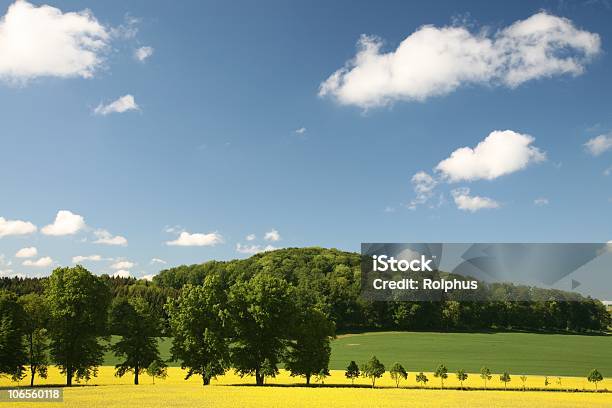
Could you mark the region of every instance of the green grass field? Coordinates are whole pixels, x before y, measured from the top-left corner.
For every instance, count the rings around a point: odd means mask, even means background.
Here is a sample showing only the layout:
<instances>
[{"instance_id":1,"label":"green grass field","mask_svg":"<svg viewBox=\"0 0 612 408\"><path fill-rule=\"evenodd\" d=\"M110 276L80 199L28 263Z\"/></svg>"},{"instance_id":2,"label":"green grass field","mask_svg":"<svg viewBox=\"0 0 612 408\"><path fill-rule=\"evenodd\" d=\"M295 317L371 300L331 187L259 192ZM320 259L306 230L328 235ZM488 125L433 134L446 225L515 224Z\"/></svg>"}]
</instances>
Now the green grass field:
<instances>
[{"instance_id":1,"label":"green grass field","mask_svg":"<svg viewBox=\"0 0 612 408\"><path fill-rule=\"evenodd\" d=\"M375 355L389 368L396 361L401 363L409 371L432 371L438 364L444 363L452 373L461 367L469 372L478 372L484 364L494 372L502 372L506 370L514 374L523 374L584 377L593 368L597 368L606 376L612 375L612 336L588 336L553 334L511 333L442 333L420 332L371 332L369 333L342 335L332 343L332 353L330 369L343 370L352 359L360 363ZM165 359L170 357L170 339L164 338L159 341L161 356ZM104 365L114 365L118 361L111 353L107 353ZM176 362L170 366L179 366Z\"/></svg>"},{"instance_id":2,"label":"green grass field","mask_svg":"<svg viewBox=\"0 0 612 408\"><path fill-rule=\"evenodd\" d=\"M340 336L333 344L332 360L330 365L332 369L343 369L351 359L361 363L372 355L376 355L387 367L398 361L409 371L432 371L438 364L444 363L451 373L461 368L469 372L478 372L484 364L494 372L508 371L515 374L533 374L557 376L586 376L591 369L598 368L606 376L612 375L612 336L586 336L555 334L511 333L440 333L418 332L373 332L361 334Z\"/></svg>"}]
</instances>

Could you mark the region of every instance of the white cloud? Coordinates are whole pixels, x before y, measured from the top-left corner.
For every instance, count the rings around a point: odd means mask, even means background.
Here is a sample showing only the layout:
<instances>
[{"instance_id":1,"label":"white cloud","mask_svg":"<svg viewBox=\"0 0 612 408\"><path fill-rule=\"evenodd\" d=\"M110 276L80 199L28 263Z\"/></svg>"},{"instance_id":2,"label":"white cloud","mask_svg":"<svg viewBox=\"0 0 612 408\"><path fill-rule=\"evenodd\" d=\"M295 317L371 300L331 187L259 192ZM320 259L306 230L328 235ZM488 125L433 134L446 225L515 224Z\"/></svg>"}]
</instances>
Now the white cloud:
<instances>
[{"instance_id":1,"label":"white cloud","mask_svg":"<svg viewBox=\"0 0 612 408\"><path fill-rule=\"evenodd\" d=\"M127 111L135 110L139 110L139 107L136 103L134 98L131 94L127 94L120 97L114 101L107 104L100 103L94 110L94 114L103 116L107 115L111 113L123 113Z\"/></svg>"},{"instance_id":2,"label":"white cloud","mask_svg":"<svg viewBox=\"0 0 612 408\"><path fill-rule=\"evenodd\" d=\"M236 245L236 251L243 254L254 254L262 252L271 251L278 249L278 248L271 245L262 246L260 245L242 245L238 242Z\"/></svg>"},{"instance_id":3,"label":"white cloud","mask_svg":"<svg viewBox=\"0 0 612 408\"><path fill-rule=\"evenodd\" d=\"M549 204L549 202L548 198L541 197L534 200L534 204L537 206L545 206Z\"/></svg>"},{"instance_id":4,"label":"white cloud","mask_svg":"<svg viewBox=\"0 0 612 408\"><path fill-rule=\"evenodd\" d=\"M271 230L265 233L264 238L264 240L269 241L275 242L280 240L281 239L280 235L278 231L274 229Z\"/></svg>"},{"instance_id":5,"label":"white cloud","mask_svg":"<svg viewBox=\"0 0 612 408\"><path fill-rule=\"evenodd\" d=\"M21 235L25 235L33 233L37 230L36 226L30 222L19 220L8 220L0 216L0 238L7 236Z\"/></svg>"},{"instance_id":6,"label":"white cloud","mask_svg":"<svg viewBox=\"0 0 612 408\"><path fill-rule=\"evenodd\" d=\"M246 240L248 241L252 241L256 239L256 235L254 234L250 234L246 236Z\"/></svg>"},{"instance_id":7,"label":"white cloud","mask_svg":"<svg viewBox=\"0 0 612 408\"><path fill-rule=\"evenodd\" d=\"M220 234L216 232L208 233L191 233L183 231L176 240L166 242L167 245L172 246L214 246L218 244L223 243L223 238Z\"/></svg>"},{"instance_id":8,"label":"white cloud","mask_svg":"<svg viewBox=\"0 0 612 408\"><path fill-rule=\"evenodd\" d=\"M26 247L21 249L16 253L15 257L20 258L30 258L35 257L38 253L37 248L35 247Z\"/></svg>"},{"instance_id":9,"label":"white cloud","mask_svg":"<svg viewBox=\"0 0 612 408\"><path fill-rule=\"evenodd\" d=\"M109 35L107 29L99 23L89 10L63 13L60 9L45 5L37 7L23 0L11 4L0 22L0 78L13 82L26 82L31 79L47 76L60 77L77 77L90 78L100 68L104 60L102 55L109 47Z\"/></svg>"},{"instance_id":10,"label":"white cloud","mask_svg":"<svg viewBox=\"0 0 612 408\"><path fill-rule=\"evenodd\" d=\"M612 149L612 133L607 135L600 135L587 141L584 145L587 150L591 155L596 156L600 155L608 150Z\"/></svg>"},{"instance_id":11,"label":"white cloud","mask_svg":"<svg viewBox=\"0 0 612 408\"><path fill-rule=\"evenodd\" d=\"M576 28L570 20L541 12L524 20L520 20L492 35L483 29L478 33L471 33L466 26L448 26L439 28L431 25L423 26L403 40L395 50L387 53L382 51L382 42L379 38L364 35L359 39L357 55L320 84L319 96L333 96L342 105L354 105L364 108L383 106L398 100L422 101L430 97L447 94L466 84L483 84L504 85L512 88L530 80L564 74L578 75L584 72L586 64L601 51L599 35Z\"/></svg>"},{"instance_id":12,"label":"white cloud","mask_svg":"<svg viewBox=\"0 0 612 408\"><path fill-rule=\"evenodd\" d=\"M154 51L153 47L147 46L142 46L144 47L140 47L134 51L134 58L141 62L143 62L148 58L153 55Z\"/></svg>"},{"instance_id":13,"label":"white cloud","mask_svg":"<svg viewBox=\"0 0 612 408\"><path fill-rule=\"evenodd\" d=\"M440 162L436 168L449 182L468 181L482 179L491 180L523 169L532 163L536 163L545 160L546 156L539 148L530 145L535 139L528 135L515 132L511 130L493 131L473 149L469 147L463 147L454 151L450 157Z\"/></svg>"},{"instance_id":14,"label":"white cloud","mask_svg":"<svg viewBox=\"0 0 612 408\"><path fill-rule=\"evenodd\" d=\"M134 267L135 265L134 263L130 261L123 260L115 263L110 266L113 269L117 270L126 269L130 269Z\"/></svg>"},{"instance_id":15,"label":"white cloud","mask_svg":"<svg viewBox=\"0 0 612 408\"><path fill-rule=\"evenodd\" d=\"M152 281L154 276L156 275L154 274L146 274L148 275L144 275L139 278L141 280Z\"/></svg>"},{"instance_id":16,"label":"white cloud","mask_svg":"<svg viewBox=\"0 0 612 408\"><path fill-rule=\"evenodd\" d=\"M94 234L97 239L92 243L99 244L109 245L116 246L127 246L128 242L126 238L122 236L118 235L114 236L108 231L104 229L99 229L94 231Z\"/></svg>"},{"instance_id":17,"label":"white cloud","mask_svg":"<svg viewBox=\"0 0 612 408\"><path fill-rule=\"evenodd\" d=\"M298 134L302 134L306 133L307 129L305 127L301 127L297 129L294 132Z\"/></svg>"},{"instance_id":18,"label":"white cloud","mask_svg":"<svg viewBox=\"0 0 612 408\"><path fill-rule=\"evenodd\" d=\"M131 275L129 271L125 270L118 270L111 275L112 277L125 278L129 278Z\"/></svg>"},{"instance_id":19,"label":"white cloud","mask_svg":"<svg viewBox=\"0 0 612 408\"><path fill-rule=\"evenodd\" d=\"M151 264L166 264L168 263L164 260L159 258L152 258L151 260Z\"/></svg>"},{"instance_id":20,"label":"white cloud","mask_svg":"<svg viewBox=\"0 0 612 408\"><path fill-rule=\"evenodd\" d=\"M141 20L129 14L124 14L124 23L116 27L111 27L110 32L111 36L115 38L127 40L135 38L138 32L138 25Z\"/></svg>"},{"instance_id":21,"label":"white cloud","mask_svg":"<svg viewBox=\"0 0 612 408\"><path fill-rule=\"evenodd\" d=\"M46 235L58 236L75 234L86 226L84 219L82 216L73 213L67 210L60 210L57 214L54 223L46 226L41 229L42 233Z\"/></svg>"},{"instance_id":22,"label":"white cloud","mask_svg":"<svg viewBox=\"0 0 612 408\"><path fill-rule=\"evenodd\" d=\"M21 264L25 266L38 267L46 267L50 266L53 262L52 258L51 258L47 256L46 257L42 257L37 260L33 261L33 260L26 260Z\"/></svg>"},{"instance_id":23,"label":"white cloud","mask_svg":"<svg viewBox=\"0 0 612 408\"><path fill-rule=\"evenodd\" d=\"M494 200L490 198L477 196L470 196L470 188L458 188L451 191L451 194L458 209L473 212L483 209L491 209L500 207L500 204Z\"/></svg>"},{"instance_id":24,"label":"white cloud","mask_svg":"<svg viewBox=\"0 0 612 408\"><path fill-rule=\"evenodd\" d=\"M86 261L98 262L103 260L103 258L99 255L91 255L87 256L75 256L71 259L74 264L78 264L83 262Z\"/></svg>"},{"instance_id":25,"label":"white cloud","mask_svg":"<svg viewBox=\"0 0 612 408\"><path fill-rule=\"evenodd\" d=\"M411 182L416 195L416 198L412 200L408 206L408 208L414 210L418 204L423 204L429 200L433 194L435 188L438 183L433 177L424 171L417 172L412 178Z\"/></svg>"}]
</instances>

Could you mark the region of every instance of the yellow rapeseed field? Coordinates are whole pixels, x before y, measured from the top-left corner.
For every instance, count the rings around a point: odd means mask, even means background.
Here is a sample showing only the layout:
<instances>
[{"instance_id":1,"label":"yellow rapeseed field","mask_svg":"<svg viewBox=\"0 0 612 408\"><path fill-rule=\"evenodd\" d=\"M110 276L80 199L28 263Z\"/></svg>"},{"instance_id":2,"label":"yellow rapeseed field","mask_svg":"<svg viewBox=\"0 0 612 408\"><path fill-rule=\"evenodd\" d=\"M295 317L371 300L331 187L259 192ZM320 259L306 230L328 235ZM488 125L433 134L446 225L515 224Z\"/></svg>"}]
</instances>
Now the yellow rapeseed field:
<instances>
[{"instance_id":1,"label":"yellow rapeseed field","mask_svg":"<svg viewBox=\"0 0 612 408\"><path fill-rule=\"evenodd\" d=\"M325 380L325 386L305 387L288 387L283 385L303 385L303 379L291 377L283 370L276 378L268 380L266 384L279 386L260 387L250 386L255 381L252 377L241 378L231 372L213 381L211 386L203 387L199 376L184 381L184 372L178 368L169 368L167 380L156 379L154 386L150 377L143 375L139 386L131 385L132 377L116 378L112 367L101 367L98 376L85 385L64 389L64 402L61 407L98 407L109 408L130 406L147 407L312 407L438 407L534 407L542 408L571 407L612 407L612 393L597 393L522 391L504 392L498 374L494 375L488 386L499 390L485 391L437 390L441 382L430 373L426 373L430 380L425 389L416 389L415 374L411 372L407 381L402 381L399 387L412 387L395 389L395 384L387 373L377 381L377 389L349 387L350 381L345 378L343 371L332 371L332 375ZM585 379L568 377L549 377L549 389L590 390L595 387ZM45 385L62 384L64 380L56 368L50 368L49 379L36 382ZM526 387L544 388L544 376L528 376ZM465 387L483 387L483 382L477 374L471 374L464 383ZM507 389L521 389L523 385L518 375L514 374ZM58 403L20 403L19 407L29 407L58 406ZM445 387L460 387L453 373L449 373L449 377L445 382ZM598 385L600 389L612 389L612 380L605 380ZM17 386L4 377L0 382L1 387ZM355 381L356 385L368 385L370 380L361 378ZM20 384L24 386L30 382L26 377Z\"/></svg>"}]
</instances>

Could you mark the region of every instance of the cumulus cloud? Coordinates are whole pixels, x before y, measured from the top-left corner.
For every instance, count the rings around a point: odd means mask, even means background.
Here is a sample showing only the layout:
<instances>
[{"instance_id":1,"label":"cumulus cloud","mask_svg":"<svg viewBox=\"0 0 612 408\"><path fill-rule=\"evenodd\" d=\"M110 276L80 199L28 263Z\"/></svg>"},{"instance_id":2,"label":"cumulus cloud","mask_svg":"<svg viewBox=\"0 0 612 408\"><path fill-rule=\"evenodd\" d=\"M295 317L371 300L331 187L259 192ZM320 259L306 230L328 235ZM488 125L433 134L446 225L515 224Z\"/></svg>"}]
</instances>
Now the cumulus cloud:
<instances>
[{"instance_id":1,"label":"cumulus cloud","mask_svg":"<svg viewBox=\"0 0 612 408\"><path fill-rule=\"evenodd\" d=\"M0 238L7 236L24 235L33 233L37 231L37 227L30 222L19 220L8 220L0 216Z\"/></svg>"},{"instance_id":2,"label":"cumulus cloud","mask_svg":"<svg viewBox=\"0 0 612 408\"><path fill-rule=\"evenodd\" d=\"M113 113L122 113L133 110L139 110L139 107L136 103L134 98L131 94L127 94L107 104L100 103L94 110L94 114L104 116Z\"/></svg>"},{"instance_id":3,"label":"cumulus cloud","mask_svg":"<svg viewBox=\"0 0 612 408\"><path fill-rule=\"evenodd\" d=\"M510 130L492 132L474 148L464 147L455 150L450 157L440 162L435 169L451 182L470 181L481 179L491 180L523 169L532 163L536 163L545 160L546 156L540 149L531 145L535 139L528 135L515 132Z\"/></svg>"},{"instance_id":4,"label":"cumulus cloud","mask_svg":"<svg viewBox=\"0 0 612 408\"><path fill-rule=\"evenodd\" d=\"M86 227L84 219L81 215L75 214L67 210L60 210L57 214L55 220L52 224L46 226L41 229L42 233L46 235L57 236L72 235Z\"/></svg>"},{"instance_id":5,"label":"cumulus cloud","mask_svg":"<svg viewBox=\"0 0 612 408\"><path fill-rule=\"evenodd\" d=\"M114 236L108 231L104 229L99 229L94 231L94 234L97 239L93 241L95 244L99 244L117 246L127 246L128 242L126 238L122 236L118 235Z\"/></svg>"},{"instance_id":6,"label":"cumulus cloud","mask_svg":"<svg viewBox=\"0 0 612 408\"><path fill-rule=\"evenodd\" d=\"M135 265L133 262L125 260L123 260L115 263L110 266L113 269L117 270L126 269L130 269L134 267Z\"/></svg>"},{"instance_id":7,"label":"cumulus cloud","mask_svg":"<svg viewBox=\"0 0 612 408\"><path fill-rule=\"evenodd\" d=\"M77 77L90 78L100 68L104 60L103 55L109 45L109 36L107 28L100 24L89 10L63 13L60 9L45 5L37 7L23 0L18 0L10 6L0 22L0 78L10 81L24 82L39 77Z\"/></svg>"},{"instance_id":8,"label":"cumulus cloud","mask_svg":"<svg viewBox=\"0 0 612 408\"><path fill-rule=\"evenodd\" d=\"M297 129L294 132L301 135L302 134L306 133L307 129L305 127L301 127Z\"/></svg>"},{"instance_id":9,"label":"cumulus cloud","mask_svg":"<svg viewBox=\"0 0 612 408\"><path fill-rule=\"evenodd\" d=\"M492 34L483 29L478 33L471 33L467 27L461 25L441 27L426 24L405 38L394 51L382 52L383 43L379 38L363 35L358 42L358 50L356 56L327 78L320 86L319 95L332 97L344 105L354 105L364 108L383 106L398 100L421 101L431 97L447 94L465 84L483 84L502 85L512 88L531 80L564 74L577 75L584 73L586 64L601 51L600 35L579 29L568 19L541 12L524 20L520 20Z\"/></svg>"},{"instance_id":10,"label":"cumulus cloud","mask_svg":"<svg viewBox=\"0 0 612 408\"><path fill-rule=\"evenodd\" d=\"M267 241L275 242L280 240L282 238L281 237L278 231L274 229L272 229L272 230L265 233L264 238Z\"/></svg>"},{"instance_id":11,"label":"cumulus cloud","mask_svg":"<svg viewBox=\"0 0 612 408\"><path fill-rule=\"evenodd\" d=\"M91 255L87 256L74 256L72 259L72 263L77 264L87 261L98 262L103 260L102 256L100 255Z\"/></svg>"},{"instance_id":12,"label":"cumulus cloud","mask_svg":"<svg viewBox=\"0 0 612 408\"><path fill-rule=\"evenodd\" d=\"M129 271L127 270L119 270L115 272L110 276L117 278L129 278L131 275Z\"/></svg>"},{"instance_id":13,"label":"cumulus cloud","mask_svg":"<svg viewBox=\"0 0 612 408\"><path fill-rule=\"evenodd\" d=\"M167 245L172 246L214 246L223 243L223 238L220 234L216 232L208 233L191 233L184 231L179 234L177 239L170 241L166 242Z\"/></svg>"},{"instance_id":14,"label":"cumulus cloud","mask_svg":"<svg viewBox=\"0 0 612 408\"><path fill-rule=\"evenodd\" d=\"M586 149L591 155L596 156L600 155L608 150L612 149L612 134L608 134L606 135L600 135L587 141L584 145Z\"/></svg>"},{"instance_id":15,"label":"cumulus cloud","mask_svg":"<svg viewBox=\"0 0 612 408\"><path fill-rule=\"evenodd\" d=\"M542 197L534 200L534 204L537 206L545 206L549 204L549 200L546 198Z\"/></svg>"},{"instance_id":16,"label":"cumulus cloud","mask_svg":"<svg viewBox=\"0 0 612 408\"><path fill-rule=\"evenodd\" d=\"M492 132L474 148L464 147L457 149L447 158L438 163L434 170L434 175L423 171L417 172L411 180L416 197L408 204L408 208L414 210L419 205L424 204L431 199L441 182L454 183L462 181L490 180L525 169L528 165L546 160L546 154L538 148L532 145L535 140L532 136L509 130L501 131L497 130ZM440 206L444 201L444 194L440 194Z\"/></svg>"},{"instance_id":17,"label":"cumulus cloud","mask_svg":"<svg viewBox=\"0 0 612 408\"><path fill-rule=\"evenodd\" d=\"M478 196L470 196L470 188L458 188L451 191L451 194L458 209L466 211L475 212L482 209L492 209L500 207L500 204L494 200L490 198Z\"/></svg>"},{"instance_id":18,"label":"cumulus cloud","mask_svg":"<svg viewBox=\"0 0 612 408\"><path fill-rule=\"evenodd\" d=\"M46 257L42 257L37 260L29 260L31 259L26 260L21 264L25 266L38 267L47 267L53 264L53 259L47 256Z\"/></svg>"},{"instance_id":19,"label":"cumulus cloud","mask_svg":"<svg viewBox=\"0 0 612 408\"><path fill-rule=\"evenodd\" d=\"M151 264L162 264L164 265L168 263L164 260L159 258L152 258L151 260Z\"/></svg>"},{"instance_id":20,"label":"cumulus cloud","mask_svg":"<svg viewBox=\"0 0 612 408\"><path fill-rule=\"evenodd\" d=\"M271 245L261 246L263 245L243 245L237 242L236 247L236 251L239 253L244 254L248 254L252 255L257 253L269 251L272 251L279 248L277 248Z\"/></svg>"},{"instance_id":21,"label":"cumulus cloud","mask_svg":"<svg viewBox=\"0 0 612 408\"><path fill-rule=\"evenodd\" d=\"M256 235L254 234L251 234L247 235L245 239L248 241L252 241L256 239Z\"/></svg>"},{"instance_id":22,"label":"cumulus cloud","mask_svg":"<svg viewBox=\"0 0 612 408\"><path fill-rule=\"evenodd\" d=\"M38 253L37 248L35 247L27 247L20 249L15 255L15 257L20 258L30 258L35 257Z\"/></svg>"},{"instance_id":23,"label":"cumulus cloud","mask_svg":"<svg viewBox=\"0 0 612 408\"><path fill-rule=\"evenodd\" d=\"M153 55L154 51L153 47L147 46L137 48L134 52L134 58L141 62L143 62L151 56Z\"/></svg>"},{"instance_id":24,"label":"cumulus cloud","mask_svg":"<svg viewBox=\"0 0 612 408\"><path fill-rule=\"evenodd\" d=\"M148 275L144 275L139 278L140 280L151 281L152 281L155 274L146 274Z\"/></svg>"}]
</instances>

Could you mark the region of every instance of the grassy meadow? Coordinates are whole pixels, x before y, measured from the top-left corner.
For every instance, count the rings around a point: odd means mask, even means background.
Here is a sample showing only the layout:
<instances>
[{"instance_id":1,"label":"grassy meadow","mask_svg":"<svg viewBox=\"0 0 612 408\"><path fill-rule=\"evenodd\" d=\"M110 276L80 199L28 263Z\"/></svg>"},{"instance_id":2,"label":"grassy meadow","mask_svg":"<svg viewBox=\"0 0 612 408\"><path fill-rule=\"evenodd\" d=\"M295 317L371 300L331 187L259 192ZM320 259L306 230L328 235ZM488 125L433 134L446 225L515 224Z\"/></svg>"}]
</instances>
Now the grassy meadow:
<instances>
[{"instance_id":1,"label":"grassy meadow","mask_svg":"<svg viewBox=\"0 0 612 408\"><path fill-rule=\"evenodd\" d=\"M516 375L527 374L557 376L571 376L584 377L592 368L597 368L605 375L612 376L612 336L592 336L557 334L511 333L442 333L420 332L368 332L370 333L342 335L332 343L331 369L344 369L349 361L354 360L359 363L374 355L389 368L395 361L399 362L409 371L432 371L439 363L444 363L451 373L462 368L469 372L478 372L484 364L494 372L506 371Z\"/></svg>"},{"instance_id":2,"label":"grassy meadow","mask_svg":"<svg viewBox=\"0 0 612 408\"><path fill-rule=\"evenodd\" d=\"M439 363L444 363L451 373L461 368L469 372L478 372L484 364L494 372L508 371L513 374L584 377L592 368L597 368L605 375L612 376L612 336L590 336L555 334L513 333L451 333L429 332L367 332L369 333L341 335L332 342L332 350L330 370L344 370L352 359L361 364L375 354L389 369L394 362L399 362L409 371L432 371ZM170 358L170 338L161 338L159 344L161 357L165 359ZM119 360L107 351L104 365L115 365ZM175 362L169 365L180 366Z\"/></svg>"}]
</instances>

